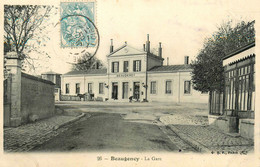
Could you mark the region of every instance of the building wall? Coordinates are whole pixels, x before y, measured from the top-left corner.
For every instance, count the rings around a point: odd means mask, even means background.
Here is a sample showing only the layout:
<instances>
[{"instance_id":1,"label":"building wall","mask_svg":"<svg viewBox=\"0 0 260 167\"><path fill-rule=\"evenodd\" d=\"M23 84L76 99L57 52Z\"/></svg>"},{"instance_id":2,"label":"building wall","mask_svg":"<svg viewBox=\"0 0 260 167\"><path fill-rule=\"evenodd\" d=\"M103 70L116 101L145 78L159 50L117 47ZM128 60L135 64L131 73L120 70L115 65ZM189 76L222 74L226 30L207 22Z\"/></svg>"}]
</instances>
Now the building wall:
<instances>
[{"instance_id":1,"label":"building wall","mask_svg":"<svg viewBox=\"0 0 260 167\"><path fill-rule=\"evenodd\" d=\"M161 73L149 73L148 76L148 101L166 101L181 102L186 103L184 102L199 103L207 103L208 101L208 94L203 94L200 92L193 89L191 85L190 89L191 88L190 94L185 94L184 91L184 82L187 81L191 81L191 77L190 72L183 72L169 73L165 73L159 72ZM166 81L171 81L172 83L172 89L170 94L166 94ZM156 94L151 94L151 84L152 80L156 82Z\"/></svg>"},{"instance_id":2,"label":"building wall","mask_svg":"<svg viewBox=\"0 0 260 167\"><path fill-rule=\"evenodd\" d=\"M161 66L163 59L158 59L150 55L147 58L147 53L134 50L130 47L128 47L112 54L107 57L108 67L107 74L101 75L91 75L87 74L77 75L72 75L70 76L66 75L62 77L61 94L65 95L65 86L67 82L70 86L70 91L68 95L76 95L76 83L79 83L81 85L80 92L82 94L87 92L88 88L88 83L92 83L94 96L95 98L99 97L106 98L112 101L114 93L113 92L113 84L117 86L118 93L117 100L124 101L129 101L129 97L134 95L134 83L136 82L140 84L139 95L139 100L141 101L145 100L146 90L146 64L149 70L155 66ZM190 71L174 72L164 72L152 73L148 71L147 101L166 101L181 102L208 103L208 94L203 94L191 88L190 94L184 94L184 81L191 81L191 76ZM165 93L165 82L169 80L172 81L172 91L169 95ZM135 72L133 70L133 63L136 59L141 61L141 71ZM156 94L150 94L150 86L151 81L156 81L157 85L157 89ZM112 72L112 62L119 62L119 72ZM123 99L123 83L128 83L128 94ZM99 94L99 83L103 82L107 85L104 89L104 94ZM124 61L128 61L128 72L124 72Z\"/></svg>"},{"instance_id":3,"label":"building wall","mask_svg":"<svg viewBox=\"0 0 260 167\"><path fill-rule=\"evenodd\" d=\"M22 123L25 123L29 121L29 116L33 115L37 115L39 119L45 118L50 116L53 115L55 107L54 104L54 84L51 83L47 81L22 73L21 84L21 111Z\"/></svg>"},{"instance_id":4,"label":"building wall","mask_svg":"<svg viewBox=\"0 0 260 167\"><path fill-rule=\"evenodd\" d=\"M65 84L68 83L70 84L70 93L67 95L76 95L75 87L76 83L80 83L81 87L80 88L80 93L82 94L88 92L88 83L92 83L94 96L95 98L100 97L104 98L112 99L112 84L117 82L118 86L118 100L123 101L129 101L128 98L123 99L123 83L126 82L128 83L128 97L133 96L134 86L134 82L140 82L140 100L145 99L145 72L137 72L135 73L129 73L132 75L124 75L120 73L100 76L96 76L92 75L92 76L87 75L84 77L83 75L65 76L62 77L62 94L66 95L65 94ZM190 94L184 94L184 81L191 81L191 77L190 72L186 72L166 73L161 72L159 73L148 73L148 80L147 97L148 101L167 101L189 103L187 102L196 103L208 103L208 94L203 94L200 92L193 89L191 84L191 90ZM172 81L172 90L170 94L166 94L166 81ZM104 94L99 94L99 83L103 82L108 86L104 88ZM156 94L151 94L151 81L156 81Z\"/></svg>"},{"instance_id":5,"label":"building wall","mask_svg":"<svg viewBox=\"0 0 260 167\"><path fill-rule=\"evenodd\" d=\"M118 100L127 101L129 101L129 97L132 96L133 96L134 82L139 82L140 84L140 100L143 100L145 97L145 90L142 85L142 83L145 83L145 72L138 72L134 73L131 73L131 75L126 76L122 74L114 75L110 75L109 78L109 86L108 91L109 99L113 98L112 97L112 83L118 83ZM128 84L128 98L124 99L123 98L123 82L127 82Z\"/></svg>"},{"instance_id":6,"label":"building wall","mask_svg":"<svg viewBox=\"0 0 260 167\"><path fill-rule=\"evenodd\" d=\"M118 56L114 56L108 57L108 74L112 74L111 70L112 72L112 62L119 61L119 72L118 74L124 73L123 70L123 65L124 61L129 61L129 69L128 73L134 72L133 71L133 61L136 60L141 60L141 71L145 71L146 69L146 54L142 54L144 55L134 55Z\"/></svg>"},{"instance_id":7,"label":"building wall","mask_svg":"<svg viewBox=\"0 0 260 167\"><path fill-rule=\"evenodd\" d=\"M63 95L77 95L76 92L76 84L79 83L80 85L80 94L83 94L88 93L88 83L92 83L92 87L95 99L96 98L103 98L103 101L106 97L107 98L108 93L107 88L104 87L104 93L102 94L99 93L99 83L102 83L107 84L108 82L107 75L73 75L69 76L62 76L61 93ZM69 93L66 94L66 89L65 85L68 84L69 84Z\"/></svg>"}]
</instances>

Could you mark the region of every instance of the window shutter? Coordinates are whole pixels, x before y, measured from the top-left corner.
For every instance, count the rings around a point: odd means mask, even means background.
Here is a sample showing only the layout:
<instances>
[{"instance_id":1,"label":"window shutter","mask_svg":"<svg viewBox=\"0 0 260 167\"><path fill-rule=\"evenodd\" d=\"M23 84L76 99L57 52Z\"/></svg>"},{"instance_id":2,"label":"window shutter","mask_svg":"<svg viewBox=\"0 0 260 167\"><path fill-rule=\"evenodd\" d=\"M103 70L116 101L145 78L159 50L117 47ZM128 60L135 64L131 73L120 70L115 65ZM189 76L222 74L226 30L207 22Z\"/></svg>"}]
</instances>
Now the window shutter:
<instances>
[{"instance_id":1,"label":"window shutter","mask_svg":"<svg viewBox=\"0 0 260 167\"><path fill-rule=\"evenodd\" d=\"M112 67L111 71L113 74L114 70L114 62L112 62Z\"/></svg>"},{"instance_id":2,"label":"window shutter","mask_svg":"<svg viewBox=\"0 0 260 167\"><path fill-rule=\"evenodd\" d=\"M134 61L133 64L133 71L136 71L136 61Z\"/></svg>"},{"instance_id":3,"label":"window shutter","mask_svg":"<svg viewBox=\"0 0 260 167\"><path fill-rule=\"evenodd\" d=\"M139 61L139 71L141 71L141 61Z\"/></svg>"}]
</instances>

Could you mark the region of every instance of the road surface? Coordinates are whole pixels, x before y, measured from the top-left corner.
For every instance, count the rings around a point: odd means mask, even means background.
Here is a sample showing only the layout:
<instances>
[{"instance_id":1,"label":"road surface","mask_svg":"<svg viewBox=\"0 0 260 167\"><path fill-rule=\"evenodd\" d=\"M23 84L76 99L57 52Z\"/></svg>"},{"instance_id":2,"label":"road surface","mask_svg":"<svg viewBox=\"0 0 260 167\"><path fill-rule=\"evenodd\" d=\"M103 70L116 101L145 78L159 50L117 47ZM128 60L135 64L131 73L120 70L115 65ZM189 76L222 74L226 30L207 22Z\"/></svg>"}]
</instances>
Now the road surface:
<instances>
[{"instance_id":1,"label":"road surface","mask_svg":"<svg viewBox=\"0 0 260 167\"><path fill-rule=\"evenodd\" d=\"M164 111L160 111L155 109L152 111L153 106L139 105L135 106L134 104L129 106L121 105L99 105L95 104L91 105L87 105L83 103L82 105L78 104L63 104L59 106L68 112L87 112L92 115L88 118L84 118L68 126L68 130L67 130L54 138L30 151L49 152L60 152L73 151L77 152L102 151L139 151L180 152L180 146L186 145L185 147L186 151L196 151L176 136L173 134L168 134L162 129L166 129L158 121L158 115L165 114Z\"/></svg>"}]
</instances>

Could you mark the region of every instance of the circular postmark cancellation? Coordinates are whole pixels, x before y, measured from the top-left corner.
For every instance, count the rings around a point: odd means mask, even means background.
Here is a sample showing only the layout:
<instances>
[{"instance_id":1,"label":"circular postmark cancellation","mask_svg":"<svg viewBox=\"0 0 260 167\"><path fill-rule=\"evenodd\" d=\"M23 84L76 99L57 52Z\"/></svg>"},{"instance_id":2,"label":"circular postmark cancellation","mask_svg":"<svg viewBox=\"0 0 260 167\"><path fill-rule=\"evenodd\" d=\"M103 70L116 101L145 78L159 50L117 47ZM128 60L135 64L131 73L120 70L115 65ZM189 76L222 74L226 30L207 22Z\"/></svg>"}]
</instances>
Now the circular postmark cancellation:
<instances>
[{"instance_id":1,"label":"circular postmark cancellation","mask_svg":"<svg viewBox=\"0 0 260 167\"><path fill-rule=\"evenodd\" d=\"M74 57L79 57L86 54L90 56L90 58L96 55L97 52L99 47L100 39L99 41L100 38L98 30L96 26L92 20L86 16L79 14L74 14L72 15L68 15L64 17L60 20L61 28L61 49L64 49L69 50L68 55ZM74 58L74 62L70 62L73 63L77 63Z\"/></svg>"},{"instance_id":2,"label":"circular postmark cancellation","mask_svg":"<svg viewBox=\"0 0 260 167\"><path fill-rule=\"evenodd\" d=\"M55 29L53 34L57 34L55 40L54 39L52 47L56 55L63 59L68 63L73 64L77 64L78 62L77 60L83 57L83 56L87 56L89 59L93 58L96 54L99 48L100 40L100 36L97 28L95 24L95 14L96 10L95 8L96 2L61 2L60 7L60 17L59 21L54 25ZM59 38L59 46L56 44ZM56 33L59 32L59 35Z\"/></svg>"}]
</instances>

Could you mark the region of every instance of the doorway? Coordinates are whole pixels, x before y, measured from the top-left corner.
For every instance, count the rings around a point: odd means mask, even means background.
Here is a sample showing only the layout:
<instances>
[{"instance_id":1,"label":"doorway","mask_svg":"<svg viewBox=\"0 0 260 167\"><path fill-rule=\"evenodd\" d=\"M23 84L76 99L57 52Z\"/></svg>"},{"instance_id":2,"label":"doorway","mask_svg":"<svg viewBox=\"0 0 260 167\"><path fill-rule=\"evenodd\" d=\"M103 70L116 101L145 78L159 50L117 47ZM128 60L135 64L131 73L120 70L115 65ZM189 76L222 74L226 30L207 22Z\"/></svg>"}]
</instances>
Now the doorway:
<instances>
[{"instance_id":1,"label":"doorway","mask_svg":"<svg viewBox=\"0 0 260 167\"><path fill-rule=\"evenodd\" d=\"M112 84L112 99L117 100L118 98L118 84L119 83L115 82L113 83Z\"/></svg>"},{"instance_id":2,"label":"doorway","mask_svg":"<svg viewBox=\"0 0 260 167\"><path fill-rule=\"evenodd\" d=\"M128 82L123 82L123 86L122 91L123 89L122 99L128 99Z\"/></svg>"},{"instance_id":3,"label":"doorway","mask_svg":"<svg viewBox=\"0 0 260 167\"><path fill-rule=\"evenodd\" d=\"M134 100L135 98L138 102L140 98L140 82L134 82L134 89L133 94Z\"/></svg>"}]
</instances>

